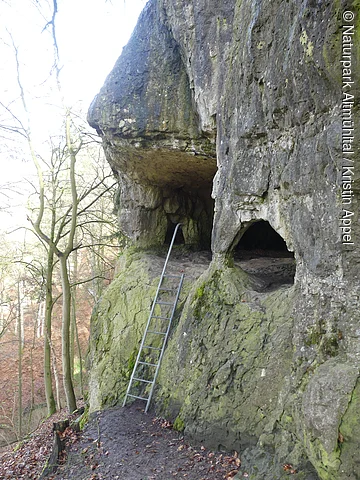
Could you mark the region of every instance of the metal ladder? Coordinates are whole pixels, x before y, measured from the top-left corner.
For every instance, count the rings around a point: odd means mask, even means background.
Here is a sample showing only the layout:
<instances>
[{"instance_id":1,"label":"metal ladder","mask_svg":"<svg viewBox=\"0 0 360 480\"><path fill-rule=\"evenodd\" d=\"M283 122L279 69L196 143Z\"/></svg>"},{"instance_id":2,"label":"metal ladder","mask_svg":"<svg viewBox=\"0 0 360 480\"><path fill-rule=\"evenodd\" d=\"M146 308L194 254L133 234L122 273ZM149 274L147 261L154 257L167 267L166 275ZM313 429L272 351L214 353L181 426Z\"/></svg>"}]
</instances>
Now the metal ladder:
<instances>
[{"instance_id":1,"label":"metal ladder","mask_svg":"<svg viewBox=\"0 0 360 480\"><path fill-rule=\"evenodd\" d=\"M184 277L184 274L180 275L174 275L166 273L167 266L177 232L181 224L177 224L174 231L162 272L141 343L123 403L124 407L129 397L146 401L145 413L148 411L153 393L156 380L166 345ZM138 388L143 383L143 393L137 395L130 393L134 388Z\"/></svg>"}]
</instances>

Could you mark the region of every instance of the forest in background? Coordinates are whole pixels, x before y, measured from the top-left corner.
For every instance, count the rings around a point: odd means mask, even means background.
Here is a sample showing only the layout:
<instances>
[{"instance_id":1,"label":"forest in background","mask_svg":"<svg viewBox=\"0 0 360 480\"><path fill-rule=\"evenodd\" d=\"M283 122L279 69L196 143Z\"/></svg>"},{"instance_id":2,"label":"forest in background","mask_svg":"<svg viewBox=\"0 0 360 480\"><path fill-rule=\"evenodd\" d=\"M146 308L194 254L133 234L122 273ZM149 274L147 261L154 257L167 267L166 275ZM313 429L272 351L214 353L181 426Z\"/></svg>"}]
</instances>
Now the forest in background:
<instances>
[{"instance_id":1,"label":"forest in background","mask_svg":"<svg viewBox=\"0 0 360 480\"><path fill-rule=\"evenodd\" d=\"M22 45L8 29L0 40L7 49L12 77L12 92L0 101L0 124L1 152L5 174L0 184L1 243L0 248L0 446L20 439L36 427L40 420L65 406L71 412L77 409L77 399L86 397L86 356L91 312L103 289L113 278L115 261L123 242L116 230L113 200L116 182L105 160L100 140L87 126L85 114L79 106L69 104L63 91L61 53L57 40L56 17L58 10L57 1L33 2L34 12L38 22L38 30L47 52L46 65L40 85L35 90L26 75L26 56L22 55ZM45 100L47 114L39 119L39 112L43 112ZM23 170L23 178L19 179L19 169Z\"/></svg>"}]
</instances>

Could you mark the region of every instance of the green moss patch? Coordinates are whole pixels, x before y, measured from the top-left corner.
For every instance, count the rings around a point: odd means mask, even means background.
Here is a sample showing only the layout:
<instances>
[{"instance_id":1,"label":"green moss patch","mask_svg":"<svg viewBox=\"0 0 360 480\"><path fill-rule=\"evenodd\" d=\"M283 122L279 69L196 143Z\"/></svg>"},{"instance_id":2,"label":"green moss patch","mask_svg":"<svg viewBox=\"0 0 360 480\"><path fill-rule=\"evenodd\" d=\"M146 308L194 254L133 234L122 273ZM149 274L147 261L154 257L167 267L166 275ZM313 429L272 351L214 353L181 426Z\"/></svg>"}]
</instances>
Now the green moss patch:
<instances>
[{"instance_id":1,"label":"green moss patch","mask_svg":"<svg viewBox=\"0 0 360 480\"><path fill-rule=\"evenodd\" d=\"M180 432L183 432L185 428L185 424L183 420L182 420L180 416L177 416L175 420L173 425L173 429Z\"/></svg>"}]
</instances>

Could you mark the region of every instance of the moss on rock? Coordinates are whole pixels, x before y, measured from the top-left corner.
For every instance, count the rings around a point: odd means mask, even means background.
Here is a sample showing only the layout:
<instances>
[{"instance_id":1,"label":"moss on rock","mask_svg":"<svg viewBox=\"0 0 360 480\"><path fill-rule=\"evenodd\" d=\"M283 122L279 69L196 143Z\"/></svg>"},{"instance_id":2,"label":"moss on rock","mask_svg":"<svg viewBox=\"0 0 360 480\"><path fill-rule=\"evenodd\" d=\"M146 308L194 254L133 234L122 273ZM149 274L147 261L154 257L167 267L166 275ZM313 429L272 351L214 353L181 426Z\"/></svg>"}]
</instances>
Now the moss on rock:
<instances>
[{"instance_id":1,"label":"moss on rock","mask_svg":"<svg viewBox=\"0 0 360 480\"><path fill-rule=\"evenodd\" d=\"M89 391L90 411L97 410L105 406L109 406L121 403L127 387L136 359L140 343L149 314L165 259L165 251L156 250L142 251L137 248L129 247L124 251L119 260L116 277L107 289L99 302L94 309L91 321L89 356L88 360L90 372ZM191 263L191 275L197 275L206 268L207 264L197 263ZM184 281L181 294L182 299L186 296L193 282L191 276ZM176 325L178 312L183 307L181 298L174 319L174 326Z\"/></svg>"},{"instance_id":2,"label":"moss on rock","mask_svg":"<svg viewBox=\"0 0 360 480\"><path fill-rule=\"evenodd\" d=\"M238 268L219 267L214 263L193 287L185 306L177 329L172 338L165 355L160 373L157 400L160 412L173 418L179 415L185 422L185 432L198 440L206 438L212 447L242 448L255 443L272 415L272 411L283 386L291 357L291 341L289 333L292 322L291 313L292 296L291 288L268 296L264 302L253 301L247 297L247 276ZM173 368L174 364L178 365L175 382Z\"/></svg>"},{"instance_id":3,"label":"moss on rock","mask_svg":"<svg viewBox=\"0 0 360 480\"><path fill-rule=\"evenodd\" d=\"M360 378L358 378L356 385L352 393L348 407L342 419L339 430L339 435L338 439L340 452L340 458L341 464L340 468L341 478L347 479L350 478L359 478L360 472L360 461L358 453L358 446L360 435L360 421L359 417L360 405Z\"/></svg>"},{"instance_id":4,"label":"moss on rock","mask_svg":"<svg viewBox=\"0 0 360 480\"><path fill-rule=\"evenodd\" d=\"M173 426L174 430L181 432L184 431L185 425L184 421L182 420L180 416L177 416L175 420Z\"/></svg>"},{"instance_id":5,"label":"moss on rock","mask_svg":"<svg viewBox=\"0 0 360 480\"><path fill-rule=\"evenodd\" d=\"M242 463L253 480L276 480L288 475L281 464L291 462L298 471L294 478L336 480L359 478L359 388L357 384L359 354L359 248L343 249L339 238L341 147L341 118L338 101L341 84L342 15L344 6L339 0L320 2L193 1L184 3L171 0L149 1L130 43L91 108L90 121L101 133L108 159L119 178L119 222L122 232L142 248L163 244L169 223L182 222L185 244L208 246L211 227L213 256L228 260L214 263L192 288L180 319L175 322L160 374L155 397L159 412L184 423L184 432L213 446L242 450ZM123 257L124 267L97 307L92 323L91 348L92 367L90 388L92 407L118 402L124 392L157 282L146 255L134 252ZM245 225L265 218L285 239L297 262L295 286L264 294L252 291L246 274L235 268L230 254ZM354 175L352 237L359 238L359 179ZM359 71L360 17L355 14L352 71L355 79ZM345 7L358 12L360 0L354 0ZM350 91L358 98L359 85L355 82ZM212 190L215 207L210 199L211 182L218 166ZM359 111L355 104L351 114L357 122ZM354 166L360 161L355 147Z\"/></svg>"},{"instance_id":6,"label":"moss on rock","mask_svg":"<svg viewBox=\"0 0 360 480\"><path fill-rule=\"evenodd\" d=\"M150 259L140 253L133 250L125 252L120 260L119 273L107 290L94 310L91 322L90 349L90 405L92 411L97 410L106 405L113 405L119 403L125 391L135 361L137 350L146 322L151 304L156 288L156 278L151 268Z\"/></svg>"}]
</instances>

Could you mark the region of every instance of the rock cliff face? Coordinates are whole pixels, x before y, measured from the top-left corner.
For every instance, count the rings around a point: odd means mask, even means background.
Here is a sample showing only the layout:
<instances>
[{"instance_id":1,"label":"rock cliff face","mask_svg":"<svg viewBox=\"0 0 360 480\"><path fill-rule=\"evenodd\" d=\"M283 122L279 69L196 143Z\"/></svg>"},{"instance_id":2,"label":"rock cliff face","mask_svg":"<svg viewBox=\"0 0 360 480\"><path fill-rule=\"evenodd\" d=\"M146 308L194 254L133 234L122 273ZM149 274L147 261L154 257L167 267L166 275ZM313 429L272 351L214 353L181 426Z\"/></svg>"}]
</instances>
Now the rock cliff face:
<instances>
[{"instance_id":1,"label":"rock cliff face","mask_svg":"<svg viewBox=\"0 0 360 480\"><path fill-rule=\"evenodd\" d=\"M209 249L211 241L212 261L205 272L202 266L185 288L183 308L177 319L163 362L154 402L160 412L173 418L190 435L213 446L241 451L243 472L258 480L288 477L281 465L291 462L297 469L296 479L360 479L360 390L359 211L360 161L356 137L351 158L352 203L342 204L344 174L341 53L343 40L342 13L346 8L357 13L358 2L305 0L301 2L252 0L149 0L130 41L89 109L89 122L102 136L105 152L120 185L117 203L120 229L138 249L125 253L119 275L105 295L93 317L91 344L91 401L93 409L121 400L160 268L148 269L152 254L143 249L157 248L166 243L176 222L183 223L183 242L194 250ZM253 234L253 245L266 235L253 227L260 222L280 235L287 246L287 256L295 259L296 271L293 285L279 281L274 288L262 288L263 283L236 261L244 234ZM351 241L344 242L340 228L346 208L351 214ZM352 78L358 78L360 62L358 46L352 48ZM359 87L352 83L351 93L356 98L350 114L357 126ZM277 245L264 241L252 255L260 257ZM349 36L360 46L359 13Z\"/></svg>"}]
</instances>

